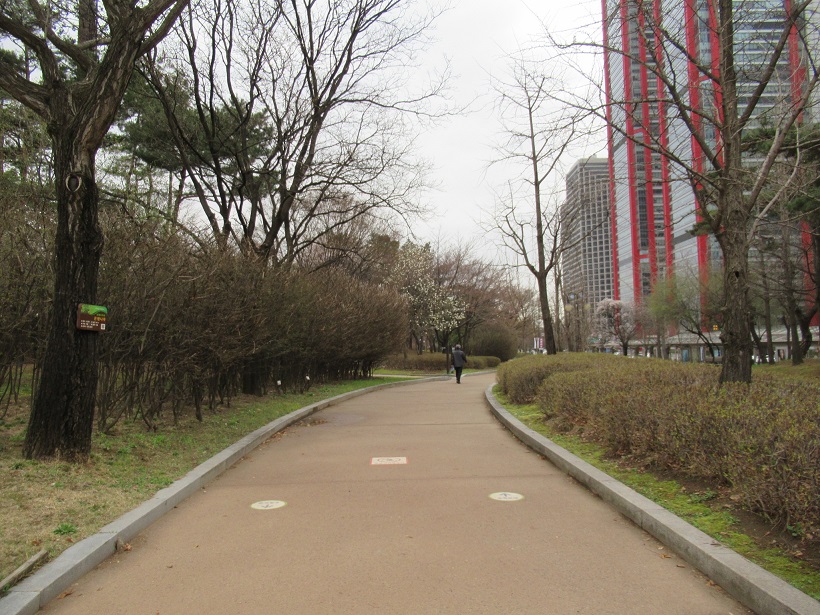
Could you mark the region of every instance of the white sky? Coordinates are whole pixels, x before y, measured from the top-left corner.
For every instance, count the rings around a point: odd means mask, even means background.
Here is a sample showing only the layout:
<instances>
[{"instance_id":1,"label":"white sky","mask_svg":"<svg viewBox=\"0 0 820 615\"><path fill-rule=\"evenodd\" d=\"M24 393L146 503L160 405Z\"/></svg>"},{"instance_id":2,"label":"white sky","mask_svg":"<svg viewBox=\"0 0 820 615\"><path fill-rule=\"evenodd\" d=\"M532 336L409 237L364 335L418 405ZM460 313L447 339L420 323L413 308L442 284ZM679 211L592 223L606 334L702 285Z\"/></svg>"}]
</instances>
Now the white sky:
<instances>
[{"instance_id":1,"label":"white sky","mask_svg":"<svg viewBox=\"0 0 820 615\"><path fill-rule=\"evenodd\" d=\"M449 56L453 75L451 95L456 105L466 105L475 100L474 111L445 120L418 140L419 152L432 163L431 181L439 188L426 193L424 200L436 214L414 229L419 239L433 241L438 238L450 244L473 241L483 245L482 217L485 223L495 200L495 191L503 189L504 179L487 175L487 165L495 156L493 146L498 140L499 132L490 83L491 77L503 74L506 56L517 51L543 30L540 21L548 23L551 31L557 32L583 28L589 33L591 24L600 31L601 0L453 0L451 9L436 21L435 36L438 43L430 48L428 63L440 63L442 57ZM581 155L594 155L595 150Z\"/></svg>"}]
</instances>

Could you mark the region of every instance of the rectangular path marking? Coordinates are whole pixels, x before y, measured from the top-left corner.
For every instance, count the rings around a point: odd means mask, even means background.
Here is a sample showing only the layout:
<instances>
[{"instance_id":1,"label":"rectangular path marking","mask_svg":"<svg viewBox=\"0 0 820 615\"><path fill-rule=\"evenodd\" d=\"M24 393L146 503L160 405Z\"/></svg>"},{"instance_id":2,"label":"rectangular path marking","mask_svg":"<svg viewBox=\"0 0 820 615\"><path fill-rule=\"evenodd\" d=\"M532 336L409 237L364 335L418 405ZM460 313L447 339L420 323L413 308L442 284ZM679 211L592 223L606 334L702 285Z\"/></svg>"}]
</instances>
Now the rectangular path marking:
<instances>
[{"instance_id":1,"label":"rectangular path marking","mask_svg":"<svg viewBox=\"0 0 820 615\"><path fill-rule=\"evenodd\" d=\"M408 463L406 457L373 457L371 460L371 465L403 465Z\"/></svg>"}]
</instances>

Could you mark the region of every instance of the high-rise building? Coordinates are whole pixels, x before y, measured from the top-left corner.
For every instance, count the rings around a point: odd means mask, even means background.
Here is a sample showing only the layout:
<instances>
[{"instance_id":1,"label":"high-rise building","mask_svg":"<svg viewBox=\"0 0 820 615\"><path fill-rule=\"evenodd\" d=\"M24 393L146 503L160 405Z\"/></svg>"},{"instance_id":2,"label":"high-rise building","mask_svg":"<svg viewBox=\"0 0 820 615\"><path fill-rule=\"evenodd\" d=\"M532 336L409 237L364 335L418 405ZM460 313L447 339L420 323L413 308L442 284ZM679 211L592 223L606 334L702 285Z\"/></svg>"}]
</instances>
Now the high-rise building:
<instances>
[{"instance_id":1,"label":"high-rise building","mask_svg":"<svg viewBox=\"0 0 820 615\"><path fill-rule=\"evenodd\" d=\"M613 285L609 185L609 164L606 158L591 157L577 162L568 173L566 179L566 199L561 210L562 230L562 277L565 293L565 301L576 306L588 305L593 309L601 300L613 297Z\"/></svg>"},{"instance_id":2,"label":"high-rise building","mask_svg":"<svg viewBox=\"0 0 820 615\"><path fill-rule=\"evenodd\" d=\"M612 223L614 298L639 303L649 294L658 277L689 271L704 275L711 262L719 262L720 252L713 237L695 231L699 222L693 185L698 175L710 172L705 149L719 153L718 135L713 122L720 119L721 95L709 77L720 73L714 0L603 0L604 21L605 81L608 115L609 168ZM739 109L743 109L757 87L760 74L782 34L791 0L735 0L734 50ZM757 106L750 128L787 107L800 95L805 73L801 66L805 58L805 38L798 37L798 27L792 27L785 50ZM685 117L677 110L682 106L688 109Z\"/></svg>"}]
</instances>

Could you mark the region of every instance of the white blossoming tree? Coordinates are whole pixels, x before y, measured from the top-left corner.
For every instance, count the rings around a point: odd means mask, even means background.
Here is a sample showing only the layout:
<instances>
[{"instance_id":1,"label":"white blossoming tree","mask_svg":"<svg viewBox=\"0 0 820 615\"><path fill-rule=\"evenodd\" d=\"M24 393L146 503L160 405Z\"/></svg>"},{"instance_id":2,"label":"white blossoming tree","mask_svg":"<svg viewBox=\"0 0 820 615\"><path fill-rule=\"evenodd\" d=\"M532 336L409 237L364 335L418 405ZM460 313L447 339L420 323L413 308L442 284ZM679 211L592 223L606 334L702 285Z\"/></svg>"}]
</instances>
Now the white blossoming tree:
<instances>
[{"instance_id":1,"label":"white blossoming tree","mask_svg":"<svg viewBox=\"0 0 820 615\"><path fill-rule=\"evenodd\" d=\"M446 347L451 334L465 318L465 310L462 302L444 286L437 282L434 275L434 255L429 245L421 246L408 242L402 247L390 281L397 287L408 303L411 327L410 336L411 343L421 353L426 345L431 347L435 341Z\"/></svg>"}]
</instances>

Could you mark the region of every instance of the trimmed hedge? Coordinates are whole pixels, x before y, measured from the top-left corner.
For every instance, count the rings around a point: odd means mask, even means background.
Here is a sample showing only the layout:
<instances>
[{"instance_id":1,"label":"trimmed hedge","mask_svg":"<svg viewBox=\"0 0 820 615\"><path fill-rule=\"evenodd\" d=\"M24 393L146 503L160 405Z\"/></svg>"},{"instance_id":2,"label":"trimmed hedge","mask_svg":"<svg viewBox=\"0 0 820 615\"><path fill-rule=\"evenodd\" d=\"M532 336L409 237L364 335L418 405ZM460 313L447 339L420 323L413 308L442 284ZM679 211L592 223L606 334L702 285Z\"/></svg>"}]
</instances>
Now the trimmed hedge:
<instances>
[{"instance_id":1,"label":"trimmed hedge","mask_svg":"<svg viewBox=\"0 0 820 615\"><path fill-rule=\"evenodd\" d=\"M494 356L469 356L467 368L472 369L493 369L498 367L501 363L501 359Z\"/></svg>"},{"instance_id":2,"label":"trimmed hedge","mask_svg":"<svg viewBox=\"0 0 820 615\"><path fill-rule=\"evenodd\" d=\"M612 456L631 456L653 465L705 481L727 485L746 507L801 535L820 537L820 384L757 373L751 385L737 384L718 386L719 370L712 366L587 354L582 355L528 357L501 366L498 379L503 392L516 403L537 403L544 415L544 420L560 431L582 432L584 437L603 445Z\"/></svg>"},{"instance_id":3,"label":"trimmed hedge","mask_svg":"<svg viewBox=\"0 0 820 615\"><path fill-rule=\"evenodd\" d=\"M405 355L401 354L391 355L381 362L381 368L390 370L439 372L447 370L447 357L442 353L425 353L421 354L409 353ZM498 357L476 356L469 355L467 369L490 369L498 367L501 362Z\"/></svg>"},{"instance_id":4,"label":"trimmed hedge","mask_svg":"<svg viewBox=\"0 0 820 615\"><path fill-rule=\"evenodd\" d=\"M585 363L578 360L584 355L571 355L561 356L561 360L549 360L545 355L526 355L506 363L498 370L497 381L502 390L514 404L526 404L534 402L538 389L544 380L556 373L584 369Z\"/></svg>"}]
</instances>

